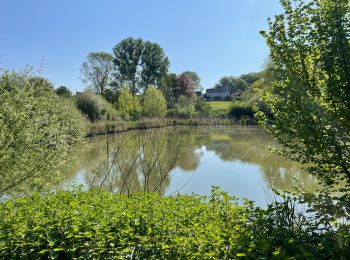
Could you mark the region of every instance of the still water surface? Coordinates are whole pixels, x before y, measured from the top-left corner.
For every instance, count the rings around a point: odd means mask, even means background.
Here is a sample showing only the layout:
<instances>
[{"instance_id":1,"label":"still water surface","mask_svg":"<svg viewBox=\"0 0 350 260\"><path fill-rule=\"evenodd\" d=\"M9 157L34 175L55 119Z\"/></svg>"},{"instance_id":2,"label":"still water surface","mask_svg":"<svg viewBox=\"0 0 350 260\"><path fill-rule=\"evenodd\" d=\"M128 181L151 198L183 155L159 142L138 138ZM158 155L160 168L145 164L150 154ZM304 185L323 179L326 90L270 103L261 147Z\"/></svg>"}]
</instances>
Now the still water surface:
<instances>
[{"instance_id":1,"label":"still water surface","mask_svg":"<svg viewBox=\"0 0 350 260\"><path fill-rule=\"evenodd\" d=\"M203 126L199 127L172 127L160 129L128 132L108 137L108 143L106 135L89 139L89 147L79 160L78 167L65 183L66 189L77 184L82 184L86 187L96 187L118 193L131 193L137 191L157 191L164 195L191 193L209 195L212 186L218 186L231 195L256 201L258 205L264 205L270 200L266 197L272 194L272 187L284 190L293 190L295 185L312 191L317 187L316 180L302 170L298 164L272 153L267 147L275 145L269 135L262 129L258 127L242 127Z\"/></svg>"}]
</instances>

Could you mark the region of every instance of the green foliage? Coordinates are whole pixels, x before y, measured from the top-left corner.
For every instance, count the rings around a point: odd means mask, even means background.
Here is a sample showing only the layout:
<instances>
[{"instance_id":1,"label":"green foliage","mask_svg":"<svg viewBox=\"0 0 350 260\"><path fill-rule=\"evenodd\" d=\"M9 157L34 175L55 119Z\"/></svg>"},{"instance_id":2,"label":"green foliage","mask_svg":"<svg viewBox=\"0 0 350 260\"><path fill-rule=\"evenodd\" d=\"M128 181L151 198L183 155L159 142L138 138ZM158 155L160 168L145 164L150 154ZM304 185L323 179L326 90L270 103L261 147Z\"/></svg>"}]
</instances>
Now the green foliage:
<instances>
[{"instance_id":1,"label":"green foliage","mask_svg":"<svg viewBox=\"0 0 350 260\"><path fill-rule=\"evenodd\" d=\"M87 84L91 88L98 94L104 94L105 91L109 86L111 82L111 77L113 70L113 57L110 53L102 52L90 52L87 56L86 61L82 64L81 68L81 72L83 77L83 83Z\"/></svg>"},{"instance_id":2,"label":"green foliage","mask_svg":"<svg viewBox=\"0 0 350 260\"><path fill-rule=\"evenodd\" d=\"M259 113L260 121L284 147L283 152L292 159L302 162L311 173L316 175L328 185L337 184L345 179L350 186L350 154L349 150L350 136L350 36L349 4L348 0L313 0L306 3L302 1L286 1L281 1L285 13L276 16L274 20L269 20L269 32L262 32L270 49L273 68L276 76L269 87L262 96L262 101L266 103L273 116L269 117L263 113Z\"/></svg>"},{"instance_id":3,"label":"green foliage","mask_svg":"<svg viewBox=\"0 0 350 260\"><path fill-rule=\"evenodd\" d=\"M250 85L251 85L255 82L262 78L262 72L253 72L245 74L244 74L238 77L248 83Z\"/></svg>"},{"instance_id":4,"label":"green foliage","mask_svg":"<svg viewBox=\"0 0 350 260\"><path fill-rule=\"evenodd\" d=\"M118 99L117 102L117 107L118 111L122 117L123 119L136 118L140 115L142 109L140 103L139 99L138 97L133 95L127 88L122 88L119 93Z\"/></svg>"},{"instance_id":5,"label":"green foliage","mask_svg":"<svg viewBox=\"0 0 350 260\"><path fill-rule=\"evenodd\" d=\"M0 196L4 194L8 195L14 190L18 192L24 192L35 189L45 189L49 182L59 181L63 168L76 158L72 153L72 148L86 133L85 122L83 117L70 99L64 99L56 95L50 82L44 79L27 74L23 75L5 72L0 78L0 160L1 169L0 174Z\"/></svg>"},{"instance_id":6,"label":"green foliage","mask_svg":"<svg viewBox=\"0 0 350 260\"><path fill-rule=\"evenodd\" d=\"M190 118L191 117L195 114L195 108L192 99L186 96L182 95L181 95L178 100L178 102L176 108L176 115L180 117Z\"/></svg>"},{"instance_id":7,"label":"green foliage","mask_svg":"<svg viewBox=\"0 0 350 260\"><path fill-rule=\"evenodd\" d=\"M232 93L246 90L249 86L249 84L245 81L243 79L230 76L231 77L225 77L221 78L219 82L215 85L215 88L222 88L227 89Z\"/></svg>"},{"instance_id":8,"label":"green foliage","mask_svg":"<svg viewBox=\"0 0 350 260\"><path fill-rule=\"evenodd\" d=\"M165 115L166 111L166 101L161 91L157 89L157 88L153 86L149 86L146 91L144 96L142 109L143 107L143 112L146 116L153 117L162 117Z\"/></svg>"},{"instance_id":9,"label":"green foliage","mask_svg":"<svg viewBox=\"0 0 350 260\"><path fill-rule=\"evenodd\" d=\"M179 91L179 82L176 74L174 73L170 73L163 77L162 81L159 87L167 101L167 102L171 108L174 104L178 97Z\"/></svg>"},{"instance_id":10,"label":"green foliage","mask_svg":"<svg viewBox=\"0 0 350 260\"><path fill-rule=\"evenodd\" d=\"M272 205L266 210L255 208L252 202L246 201L240 207L236 198L230 196L214 187L210 196L190 196L186 195L162 198L157 194L135 194L130 197L97 191L83 192L79 190L42 196L36 194L29 197L1 202L0 213L2 220L0 224L0 258L45 258L68 259L76 258L93 259L232 259L245 256L250 259L345 259L344 239L348 238L325 227L322 232L318 230L318 225L328 223L301 216L294 209L291 199Z\"/></svg>"},{"instance_id":11,"label":"green foliage","mask_svg":"<svg viewBox=\"0 0 350 260\"><path fill-rule=\"evenodd\" d=\"M91 120L89 121L104 120L115 120L119 117L118 116L117 112L113 106L109 103L100 95L96 94L91 91L85 91L85 92L77 94L76 97L76 104L78 109L86 116Z\"/></svg>"},{"instance_id":12,"label":"green foliage","mask_svg":"<svg viewBox=\"0 0 350 260\"><path fill-rule=\"evenodd\" d=\"M143 50L141 60L142 71L141 72L141 83L140 83L143 88L147 88L150 84L151 85L159 86L163 77L167 74L169 65L170 64L168 59L165 55L164 50L156 43L149 42L148 40L143 43Z\"/></svg>"},{"instance_id":13,"label":"green foliage","mask_svg":"<svg viewBox=\"0 0 350 260\"><path fill-rule=\"evenodd\" d=\"M72 93L71 92L68 88L64 86L61 86L59 87L55 90L56 94L63 98L68 98L72 97Z\"/></svg>"},{"instance_id":14,"label":"green foliage","mask_svg":"<svg viewBox=\"0 0 350 260\"><path fill-rule=\"evenodd\" d=\"M195 90L201 89L200 88L200 82L201 80L198 74L194 71L186 71L181 74L183 74L189 76L189 77L193 82Z\"/></svg>"},{"instance_id":15,"label":"green foliage","mask_svg":"<svg viewBox=\"0 0 350 260\"><path fill-rule=\"evenodd\" d=\"M195 94L194 91L200 87L200 79L197 73L195 72L190 71L186 71L177 76L178 80L178 93L176 93L177 98L178 97L182 95L188 97L193 98Z\"/></svg>"},{"instance_id":16,"label":"green foliage","mask_svg":"<svg viewBox=\"0 0 350 260\"><path fill-rule=\"evenodd\" d=\"M211 112L211 106L206 102L200 101L202 100L197 100L195 104L195 109L198 114L198 115L203 116L209 116Z\"/></svg>"},{"instance_id":17,"label":"green foliage","mask_svg":"<svg viewBox=\"0 0 350 260\"><path fill-rule=\"evenodd\" d=\"M140 92L149 85L160 85L162 79L167 73L169 65L169 60L165 55L163 49L156 43L152 43L148 41L144 41L141 39L135 39L130 37L123 40L114 47L113 52L116 71L114 79L114 83L118 88L127 86L134 95Z\"/></svg>"},{"instance_id":18,"label":"green foliage","mask_svg":"<svg viewBox=\"0 0 350 260\"><path fill-rule=\"evenodd\" d=\"M254 116L254 112L253 107L248 105L244 103L239 103L237 102L231 106L229 114L230 116L236 119L240 119L243 117L253 118Z\"/></svg>"}]
</instances>

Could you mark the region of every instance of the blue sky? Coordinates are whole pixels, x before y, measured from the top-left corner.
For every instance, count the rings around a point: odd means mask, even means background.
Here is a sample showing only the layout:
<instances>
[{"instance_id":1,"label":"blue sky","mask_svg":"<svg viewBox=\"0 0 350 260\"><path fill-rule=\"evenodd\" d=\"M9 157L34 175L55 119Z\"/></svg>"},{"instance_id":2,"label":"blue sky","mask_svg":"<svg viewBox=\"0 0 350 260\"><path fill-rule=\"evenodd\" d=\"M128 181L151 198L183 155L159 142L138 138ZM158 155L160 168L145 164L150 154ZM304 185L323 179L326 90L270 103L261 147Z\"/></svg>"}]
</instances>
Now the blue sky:
<instances>
[{"instance_id":1,"label":"blue sky","mask_svg":"<svg viewBox=\"0 0 350 260\"><path fill-rule=\"evenodd\" d=\"M51 80L56 86L65 85L74 91L83 89L83 85L80 80L80 66L89 51L110 51L121 40L127 37L138 37L158 43L164 50L170 61L170 72L180 73L186 70L196 71L200 75L203 88L210 88L223 76L237 76L241 74L260 70L268 54L268 49L263 38L259 35L259 31L267 28L267 18L280 12L280 5L278 0L125 0L69 0L52 1L46 0L0 0L0 68L18 70L29 64L37 70L43 63L43 75Z\"/></svg>"}]
</instances>

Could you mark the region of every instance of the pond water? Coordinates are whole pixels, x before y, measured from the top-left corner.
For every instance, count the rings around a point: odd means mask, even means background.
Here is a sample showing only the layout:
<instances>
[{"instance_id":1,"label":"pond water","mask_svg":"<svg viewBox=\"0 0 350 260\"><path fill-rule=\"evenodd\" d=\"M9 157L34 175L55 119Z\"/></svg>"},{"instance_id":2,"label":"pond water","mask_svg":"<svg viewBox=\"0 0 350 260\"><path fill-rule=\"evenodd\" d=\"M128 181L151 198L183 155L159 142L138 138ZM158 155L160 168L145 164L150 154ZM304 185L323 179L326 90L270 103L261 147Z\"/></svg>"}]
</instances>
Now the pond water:
<instances>
[{"instance_id":1,"label":"pond water","mask_svg":"<svg viewBox=\"0 0 350 260\"><path fill-rule=\"evenodd\" d=\"M204 126L199 127L172 127L153 130L135 131L109 136L102 136L91 138L87 149L80 157L78 166L65 182L64 187L68 188L81 183L86 187L95 187L118 193L131 193L137 191L157 191L164 195L191 193L206 195L210 194L211 186L218 186L223 190L238 197L251 199L259 205L264 205L271 200L272 188L291 191L297 186L312 191L317 187L316 180L301 169L299 164L272 153L267 147L275 144L262 128L254 127L232 126L228 127L218 126Z\"/></svg>"}]
</instances>

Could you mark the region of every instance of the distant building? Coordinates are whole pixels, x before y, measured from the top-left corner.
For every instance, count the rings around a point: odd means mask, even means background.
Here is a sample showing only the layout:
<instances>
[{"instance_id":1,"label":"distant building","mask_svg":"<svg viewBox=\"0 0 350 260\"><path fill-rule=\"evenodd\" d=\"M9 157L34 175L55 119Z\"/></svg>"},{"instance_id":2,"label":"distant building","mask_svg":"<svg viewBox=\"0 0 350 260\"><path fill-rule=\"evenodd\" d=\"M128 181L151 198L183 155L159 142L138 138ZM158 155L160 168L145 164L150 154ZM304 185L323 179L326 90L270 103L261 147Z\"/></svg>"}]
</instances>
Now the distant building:
<instances>
[{"instance_id":1,"label":"distant building","mask_svg":"<svg viewBox=\"0 0 350 260\"><path fill-rule=\"evenodd\" d=\"M204 95L204 99L208 101L217 101L230 100L231 98L231 94L229 90L225 88L211 88L213 89L208 89L206 90L206 94Z\"/></svg>"}]
</instances>

